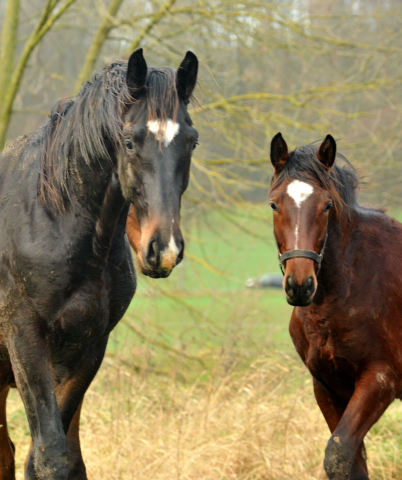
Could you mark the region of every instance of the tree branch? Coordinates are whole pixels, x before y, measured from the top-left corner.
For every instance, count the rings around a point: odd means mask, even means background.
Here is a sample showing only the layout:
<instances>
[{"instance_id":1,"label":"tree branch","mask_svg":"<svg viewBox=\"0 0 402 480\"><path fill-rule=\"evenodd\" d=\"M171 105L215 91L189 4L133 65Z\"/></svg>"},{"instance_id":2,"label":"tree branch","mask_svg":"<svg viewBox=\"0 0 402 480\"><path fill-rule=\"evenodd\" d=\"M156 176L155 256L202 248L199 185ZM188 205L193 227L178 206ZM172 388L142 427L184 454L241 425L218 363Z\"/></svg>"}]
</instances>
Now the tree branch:
<instances>
[{"instance_id":1,"label":"tree branch","mask_svg":"<svg viewBox=\"0 0 402 480\"><path fill-rule=\"evenodd\" d=\"M103 45L107 38L110 31L114 27L113 19L117 13L123 1L124 0L112 0L109 6L107 13L104 17L96 33L92 43L89 49L75 86L75 94L80 89L82 85L92 74L98 57Z\"/></svg>"},{"instance_id":2,"label":"tree branch","mask_svg":"<svg viewBox=\"0 0 402 480\"><path fill-rule=\"evenodd\" d=\"M26 42L18 63L12 75L9 87L5 96L2 110L0 116L0 150L4 148L8 126L11 118L12 107L26 66L32 52L46 33L49 31L54 24L76 0L67 0L52 15L51 13L59 2L59 0L48 0L42 11L41 16L35 28Z\"/></svg>"},{"instance_id":3,"label":"tree branch","mask_svg":"<svg viewBox=\"0 0 402 480\"><path fill-rule=\"evenodd\" d=\"M20 4L19 0L8 0L5 11L5 15L3 25L1 38L0 55L0 111L2 108L3 100L12 75L17 37L19 14L19 8Z\"/></svg>"},{"instance_id":4,"label":"tree branch","mask_svg":"<svg viewBox=\"0 0 402 480\"><path fill-rule=\"evenodd\" d=\"M136 39L133 41L128 50L128 54L138 48L141 42L152 28L164 18L166 14L168 14L171 8L174 4L176 0L167 0L160 8L159 10L152 15L150 20L148 24L142 29Z\"/></svg>"}]
</instances>

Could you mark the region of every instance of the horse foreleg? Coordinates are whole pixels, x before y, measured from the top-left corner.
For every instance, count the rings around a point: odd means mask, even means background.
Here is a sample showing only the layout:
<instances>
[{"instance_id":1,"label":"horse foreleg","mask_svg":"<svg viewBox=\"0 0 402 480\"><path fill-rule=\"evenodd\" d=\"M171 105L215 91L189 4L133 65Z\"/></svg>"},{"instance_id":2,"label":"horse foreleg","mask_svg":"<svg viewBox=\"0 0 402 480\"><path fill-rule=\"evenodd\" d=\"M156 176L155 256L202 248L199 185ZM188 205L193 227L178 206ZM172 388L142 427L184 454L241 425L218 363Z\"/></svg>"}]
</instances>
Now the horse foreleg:
<instances>
[{"instance_id":1,"label":"horse foreleg","mask_svg":"<svg viewBox=\"0 0 402 480\"><path fill-rule=\"evenodd\" d=\"M6 387L0 391L0 480L15 480L14 446L10 440L7 427L6 410L6 399L10 388Z\"/></svg>"},{"instance_id":2,"label":"horse foreleg","mask_svg":"<svg viewBox=\"0 0 402 480\"><path fill-rule=\"evenodd\" d=\"M7 345L16 383L25 407L33 442L33 457L27 468L25 478L32 480L66 480L68 476L68 451L67 442L55 396L51 364L47 343L28 314L24 315L22 309L16 309L19 313L10 327L10 333L7 339Z\"/></svg>"},{"instance_id":3,"label":"horse foreleg","mask_svg":"<svg viewBox=\"0 0 402 480\"><path fill-rule=\"evenodd\" d=\"M80 445L79 430L79 425L82 401L70 424L67 434L69 457L69 473L68 480L87 480L85 464L84 464ZM31 440L31 444L25 462L25 469L27 469L29 459L31 458L33 445ZM1 476L0 480L4 480Z\"/></svg>"},{"instance_id":4,"label":"horse foreleg","mask_svg":"<svg viewBox=\"0 0 402 480\"><path fill-rule=\"evenodd\" d=\"M32 454L25 473L25 480L66 480L68 476L68 451L67 442L55 396L52 370L48 346L45 339L37 328L34 321L29 315L29 310L25 311L21 307L16 309L17 314L12 323L10 318L10 332L7 339L7 346L14 374L16 384L23 401L29 424L33 443Z\"/></svg>"},{"instance_id":5,"label":"horse foreleg","mask_svg":"<svg viewBox=\"0 0 402 480\"><path fill-rule=\"evenodd\" d=\"M360 377L356 384L354 392L326 447L324 465L325 470L330 480L368 479L355 463L356 454L361 447L360 455L365 465L363 439L371 427L381 416L394 398L394 393L384 385L383 375L378 367L370 366Z\"/></svg>"},{"instance_id":6,"label":"horse foreleg","mask_svg":"<svg viewBox=\"0 0 402 480\"><path fill-rule=\"evenodd\" d=\"M107 338L103 338L98 344L87 350L85 355L74 372L70 372L68 379L64 381L56 387L56 396L64 428L67 433L67 437L69 453L69 471L68 480L87 480L86 470L81 451L79 433L79 427L80 415L84 396L88 388L99 368L103 359L107 343Z\"/></svg>"},{"instance_id":7,"label":"horse foreleg","mask_svg":"<svg viewBox=\"0 0 402 480\"><path fill-rule=\"evenodd\" d=\"M55 386L55 391L58 408L61 418L64 431L67 435L69 458L69 471L66 479L71 480L87 480L85 466L82 457L79 438L79 427L80 411L85 393L97 372L103 359L107 343L107 336L97 344L87 349L81 360L71 372L60 383ZM28 471L33 459L31 454L29 458Z\"/></svg>"},{"instance_id":8,"label":"horse foreleg","mask_svg":"<svg viewBox=\"0 0 402 480\"><path fill-rule=\"evenodd\" d=\"M314 394L318 405L327 423L332 434L336 428L346 409L347 403L332 392L328 391L318 380L313 377ZM358 448L354 459L351 471L350 480L368 480L368 473L366 461L364 443L362 442Z\"/></svg>"},{"instance_id":9,"label":"horse foreleg","mask_svg":"<svg viewBox=\"0 0 402 480\"><path fill-rule=\"evenodd\" d=\"M80 413L81 415L82 401L70 424L67 435L69 453L70 469L69 473L68 480L87 480L86 470L82 455L80 443L79 431Z\"/></svg>"}]
</instances>

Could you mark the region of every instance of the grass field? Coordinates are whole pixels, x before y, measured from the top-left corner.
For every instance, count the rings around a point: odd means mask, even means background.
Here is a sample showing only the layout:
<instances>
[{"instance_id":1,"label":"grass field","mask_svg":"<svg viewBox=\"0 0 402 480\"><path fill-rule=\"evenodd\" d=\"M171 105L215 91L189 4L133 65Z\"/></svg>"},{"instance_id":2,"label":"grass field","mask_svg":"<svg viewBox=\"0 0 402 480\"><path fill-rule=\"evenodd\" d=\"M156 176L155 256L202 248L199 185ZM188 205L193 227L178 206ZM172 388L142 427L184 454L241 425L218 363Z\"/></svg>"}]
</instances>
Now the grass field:
<instances>
[{"instance_id":1,"label":"grass field","mask_svg":"<svg viewBox=\"0 0 402 480\"><path fill-rule=\"evenodd\" d=\"M279 272L267 206L248 206L236 211L215 211L207 215L188 215L184 227L187 244L187 260L166 280L151 280L139 275L138 291L125 317L112 334L104 364L86 396L82 419L82 439L84 456L90 479L187 480L257 480L324 479L322 460L329 433L313 397L311 379L295 352L288 333L288 325L291 312L280 289L250 290L245 287L245 279L269 272ZM402 475L402 405L396 402L372 430L367 439L371 478L378 480L400 479ZM21 403L16 392L12 392L9 403L11 435L17 446L18 480L23 478L23 462L29 442L29 432Z\"/></svg>"}]
</instances>

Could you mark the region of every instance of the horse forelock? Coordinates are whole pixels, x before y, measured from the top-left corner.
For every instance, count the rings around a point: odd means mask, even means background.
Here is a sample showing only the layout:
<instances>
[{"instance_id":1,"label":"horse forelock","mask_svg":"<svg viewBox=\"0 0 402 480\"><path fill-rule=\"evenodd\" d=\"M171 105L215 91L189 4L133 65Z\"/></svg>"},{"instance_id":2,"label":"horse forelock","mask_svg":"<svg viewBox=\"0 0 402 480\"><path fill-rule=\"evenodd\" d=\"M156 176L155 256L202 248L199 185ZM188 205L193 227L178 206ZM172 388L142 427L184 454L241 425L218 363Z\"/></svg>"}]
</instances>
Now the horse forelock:
<instances>
[{"instance_id":1,"label":"horse forelock","mask_svg":"<svg viewBox=\"0 0 402 480\"><path fill-rule=\"evenodd\" d=\"M274 175L271 182L270 190L278 187L285 179L292 180L299 180L305 182L315 182L330 193L332 197L336 211L340 212L344 210L347 212L353 209L357 206L357 192L359 185L359 179L356 171L346 158L342 155L338 153L335 155L345 163L344 168L336 164L329 170L317 159L318 146L314 144L310 144L298 148L289 154L289 158L285 166L279 173Z\"/></svg>"},{"instance_id":2,"label":"horse forelock","mask_svg":"<svg viewBox=\"0 0 402 480\"><path fill-rule=\"evenodd\" d=\"M179 107L179 99L176 84L176 71L168 67L158 68L149 67L147 76L146 85L147 121L153 121L158 120L161 122L166 122L169 120L176 121Z\"/></svg>"},{"instance_id":3,"label":"horse forelock","mask_svg":"<svg viewBox=\"0 0 402 480\"><path fill-rule=\"evenodd\" d=\"M155 135L155 139L161 144L163 142L167 145L171 142L180 129L177 120L180 106L180 102L176 84L176 71L168 67L156 68L150 67L147 74L144 92L135 106L136 108L129 112L127 119L128 125L137 123L142 120L149 131Z\"/></svg>"}]
</instances>

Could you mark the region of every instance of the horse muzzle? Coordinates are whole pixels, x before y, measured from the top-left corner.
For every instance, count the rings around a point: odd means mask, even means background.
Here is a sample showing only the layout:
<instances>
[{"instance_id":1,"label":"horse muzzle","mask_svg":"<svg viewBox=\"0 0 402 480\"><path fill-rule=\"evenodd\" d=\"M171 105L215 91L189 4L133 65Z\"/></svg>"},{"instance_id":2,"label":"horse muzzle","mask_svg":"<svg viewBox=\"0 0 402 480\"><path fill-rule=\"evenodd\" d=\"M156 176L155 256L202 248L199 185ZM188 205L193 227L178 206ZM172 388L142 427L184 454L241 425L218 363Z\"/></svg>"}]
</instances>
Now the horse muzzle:
<instances>
[{"instance_id":1,"label":"horse muzzle","mask_svg":"<svg viewBox=\"0 0 402 480\"><path fill-rule=\"evenodd\" d=\"M316 281L312 275L309 275L306 279L301 282L299 282L295 279L293 275L286 275L284 282L284 287L286 294L286 298L288 303L293 306L299 306L303 307L311 304L313 300L317 286Z\"/></svg>"},{"instance_id":2,"label":"horse muzzle","mask_svg":"<svg viewBox=\"0 0 402 480\"><path fill-rule=\"evenodd\" d=\"M171 234L168 242L164 241L164 238L160 235L153 235L145 244L141 246L141 265L142 273L153 278L164 278L168 277L174 268L176 266L182 261L184 253L184 241L180 232L175 235Z\"/></svg>"}]
</instances>

